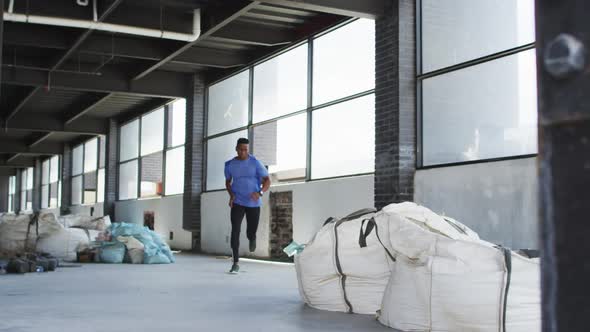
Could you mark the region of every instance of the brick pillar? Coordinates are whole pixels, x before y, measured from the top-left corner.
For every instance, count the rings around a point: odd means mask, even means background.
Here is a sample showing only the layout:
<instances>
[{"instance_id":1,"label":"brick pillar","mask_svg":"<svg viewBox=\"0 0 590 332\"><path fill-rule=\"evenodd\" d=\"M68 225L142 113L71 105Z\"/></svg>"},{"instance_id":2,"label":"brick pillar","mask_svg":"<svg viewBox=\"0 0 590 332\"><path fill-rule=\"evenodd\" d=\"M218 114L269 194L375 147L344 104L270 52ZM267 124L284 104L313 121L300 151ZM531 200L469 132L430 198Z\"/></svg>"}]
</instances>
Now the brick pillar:
<instances>
[{"instance_id":1,"label":"brick pillar","mask_svg":"<svg viewBox=\"0 0 590 332\"><path fill-rule=\"evenodd\" d=\"M270 222L270 254L272 259L288 260L293 261L283 252L283 248L287 246L293 240L293 225L292 218L293 206L292 191L286 192L271 192L269 196L271 213Z\"/></svg>"},{"instance_id":2,"label":"brick pillar","mask_svg":"<svg viewBox=\"0 0 590 332\"><path fill-rule=\"evenodd\" d=\"M41 208L41 188L42 178L41 180L42 174L42 163L40 159L36 157L35 161L35 165L33 169L33 182L32 201L32 205L33 211L38 212Z\"/></svg>"},{"instance_id":3,"label":"brick pillar","mask_svg":"<svg viewBox=\"0 0 590 332\"><path fill-rule=\"evenodd\" d=\"M195 74L192 80L193 92L187 97L186 104L186 132L185 155L185 168L183 206L183 229L193 232L194 244L194 250L200 250L201 218L201 206L200 197L203 186L204 137L205 103L205 80L201 75Z\"/></svg>"},{"instance_id":4,"label":"brick pillar","mask_svg":"<svg viewBox=\"0 0 590 332\"><path fill-rule=\"evenodd\" d=\"M62 214L66 214L68 212L71 205L71 185L72 163L72 150L69 144L65 144L64 147L62 159L61 175L62 177L61 200L61 206L60 211L62 211Z\"/></svg>"},{"instance_id":5,"label":"brick pillar","mask_svg":"<svg viewBox=\"0 0 590 332\"><path fill-rule=\"evenodd\" d=\"M375 191L374 195L376 208L381 208L390 203L408 200L413 200L413 179L415 170L416 150L416 116L416 97L415 78L416 74L415 53L415 2L410 0L388 1L388 7L384 15L376 20L375 32L376 62L375 107Z\"/></svg>"},{"instance_id":6,"label":"brick pillar","mask_svg":"<svg viewBox=\"0 0 590 332\"><path fill-rule=\"evenodd\" d=\"M104 215L110 215L111 220L115 221L115 204L117 197L118 170L117 167L118 141L118 121L111 119L109 122L109 130L106 139L105 164L105 187L104 210Z\"/></svg>"}]
</instances>

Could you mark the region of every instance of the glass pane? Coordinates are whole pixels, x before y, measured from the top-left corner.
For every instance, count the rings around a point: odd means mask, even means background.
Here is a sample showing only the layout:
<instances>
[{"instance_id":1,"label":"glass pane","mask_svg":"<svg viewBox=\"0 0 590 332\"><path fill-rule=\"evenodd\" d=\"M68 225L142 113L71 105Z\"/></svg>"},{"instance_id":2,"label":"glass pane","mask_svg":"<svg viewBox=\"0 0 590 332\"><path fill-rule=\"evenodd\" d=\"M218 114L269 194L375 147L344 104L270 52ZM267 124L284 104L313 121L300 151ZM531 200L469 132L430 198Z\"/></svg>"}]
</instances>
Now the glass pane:
<instances>
[{"instance_id":1,"label":"glass pane","mask_svg":"<svg viewBox=\"0 0 590 332\"><path fill-rule=\"evenodd\" d=\"M159 151L163 150L164 138L164 109L162 108L152 112L142 117L141 126L142 126L141 133L141 157Z\"/></svg>"},{"instance_id":2,"label":"glass pane","mask_svg":"<svg viewBox=\"0 0 590 332\"><path fill-rule=\"evenodd\" d=\"M317 110L313 113L312 142L312 178L320 178L374 172L375 147L374 94L363 97Z\"/></svg>"},{"instance_id":3,"label":"glass pane","mask_svg":"<svg viewBox=\"0 0 590 332\"><path fill-rule=\"evenodd\" d=\"M16 188L15 184L16 178L15 176L11 176L9 179L9 192L10 194L14 194L16 192Z\"/></svg>"},{"instance_id":4,"label":"glass pane","mask_svg":"<svg viewBox=\"0 0 590 332\"><path fill-rule=\"evenodd\" d=\"M141 178L140 197L151 197L163 194L162 193L162 183L163 161L163 152L158 152L141 158Z\"/></svg>"},{"instance_id":5,"label":"glass pane","mask_svg":"<svg viewBox=\"0 0 590 332\"><path fill-rule=\"evenodd\" d=\"M184 163L185 151L183 146L166 152L166 167L165 190L165 194L168 195L182 194L184 191Z\"/></svg>"},{"instance_id":6,"label":"glass pane","mask_svg":"<svg viewBox=\"0 0 590 332\"><path fill-rule=\"evenodd\" d=\"M59 184L57 183L52 183L51 185L50 183L49 207L52 208L56 208L60 205L58 205L59 193Z\"/></svg>"},{"instance_id":7,"label":"glass pane","mask_svg":"<svg viewBox=\"0 0 590 332\"><path fill-rule=\"evenodd\" d=\"M208 135L212 135L244 126L248 124L248 107L249 85L249 71L245 71L212 86L208 90Z\"/></svg>"},{"instance_id":8,"label":"glass pane","mask_svg":"<svg viewBox=\"0 0 590 332\"><path fill-rule=\"evenodd\" d=\"M9 195L8 198L8 207L7 212L14 212L13 203L14 203L13 200L14 195Z\"/></svg>"},{"instance_id":9,"label":"glass pane","mask_svg":"<svg viewBox=\"0 0 590 332\"><path fill-rule=\"evenodd\" d=\"M32 211L32 203L33 195L32 190L27 190L26 195L27 202L26 203L26 210L28 211Z\"/></svg>"},{"instance_id":10,"label":"glass pane","mask_svg":"<svg viewBox=\"0 0 590 332\"><path fill-rule=\"evenodd\" d=\"M78 205L82 204L82 176L72 177L72 184L71 182L72 190L71 194L72 200L72 205Z\"/></svg>"},{"instance_id":11,"label":"glass pane","mask_svg":"<svg viewBox=\"0 0 590 332\"><path fill-rule=\"evenodd\" d=\"M186 99L180 99L172 103L169 107L168 120L168 147L173 147L185 144L186 116Z\"/></svg>"},{"instance_id":12,"label":"glass pane","mask_svg":"<svg viewBox=\"0 0 590 332\"><path fill-rule=\"evenodd\" d=\"M49 206L49 185L43 185L41 189L42 194L41 199L41 208L48 208Z\"/></svg>"},{"instance_id":13,"label":"glass pane","mask_svg":"<svg viewBox=\"0 0 590 332\"><path fill-rule=\"evenodd\" d=\"M55 156L51 158L50 163L50 182L53 183L57 182L59 180L60 174L59 160L60 156Z\"/></svg>"},{"instance_id":14,"label":"glass pane","mask_svg":"<svg viewBox=\"0 0 590 332\"><path fill-rule=\"evenodd\" d=\"M306 177L307 134L306 130L307 126L307 114L302 114L260 126L254 127L253 151L257 159L267 166L273 183L298 179L302 180Z\"/></svg>"},{"instance_id":15,"label":"glass pane","mask_svg":"<svg viewBox=\"0 0 590 332\"><path fill-rule=\"evenodd\" d=\"M84 173L95 171L97 168L98 146L98 140L99 139L95 138L83 144L85 148L84 153Z\"/></svg>"},{"instance_id":16,"label":"glass pane","mask_svg":"<svg viewBox=\"0 0 590 332\"><path fill-rule=\"evenodd\" d=\"M137 160L136 160L119 165L119 200L132 199L137 198L138 184L137 185L138 171L138 164Z\"/></svg>"},{"instance_id":17,"label":"glass pane","mask_svg":"<svg viewBox=\"0 0 590 332\"><path fill-rule=\"evenodd\" d=\"M375 22L367 19L360 19L314 40L313 71L313 104L318 105L368 90L373 89L375 82Z\"/></svg>"},{"instance_id":18,"label":"glass pane","mask_svg":"<svg viewBox=\"0 0 590 332\"><path fill-rule=\"evenodd\" d=\"M104 136L100 136L99 142L100 142L99 161L99 168L104 168L105 166L106 146L106 137Z\"/></svg>"},{"instance_id":19,"label":"glass pane","mask_svg":"<svg viewBox=\"0 0 590 332\"><path fill-rule=\"evenodd\" d=\"M97 189L97 173L95 172L90 172L92 173L88 173L84 174L84 204L92 204L96 203Z\"/></svg>"},{"instance_id":20,"label":"glass pane","mask_svg":"<svg viewBox=\"0 0 590 332\"><path fill-rule=\"evenodd\" d=\"M537 121L536 72L535 49L518 54L428 79L423 81L423 149L424 165L430 165L537 153Z\"/></svg>"},{"instance_id":21,"label":"glass pane","mask_svg":"<svg viewBox=\"0 0 590 332\"><path fill-rule=\"evenodd\" d=\"M428 72L461 63L470 60L527 44L535 41L534 0L494 1L450 0L422 0L422 46L423 72Z\"/></svg>"},{"instance_id":22,"label":"glass pane","mask_svg":"<svg viewBox=\"0 0 590 332\"><path fill-rule=\"evenodd\" d=\"M236 155L236 144L238 139L242 137L248 137L247 131L243 130L235 133L209 140L207 144L207 190L225 189L225 181L224 168L225 162L235 157Z\"/></svg>"},{"instance_id":23,"label":"glass pane","mask_svg":"<svg viewBox=\"0 0 590 332\"><path fill-rule=\"evenodd\" d=\"M47 160L42 163L42 184L48 184L49 182L49 168L50 164L49 160Z\"/></svg>"},{"instance_id":24,"label":"glass pane","mask_svg":"<svg viewBox=\"0 0 590 332\"><path fill-rule=\"evenodd\" d=\"M78 175L83 173L83 168L84 164L83 157L83 145L81 145L73 149L72 158L72 175Z\"/></svg>"},{"instance_id":25,"label":"glass pane","mask_svg":"<svg viewBox=\"0 0 590 332\"><path fill-rule=\"evenodd\" d=\"M120 131L121 135L119 145L120 143L120 161L124 161L138 157L139 141L139 120L135 120L123 126L122 126Z\"/></svg>"},{"instance_id":26,"label":"glass pane","mask_svg":"<svg viewBox=\"0 0 590 332\"><path fill-rule=\"evenodd\" d=\"M59 207L61 206L62 196L62 181L59 181L58 184L57 190L58 190L57 207Z\"/></svg>"},{"instance_id":27,"label":"glass pane","mask_svg":"<svg viewBox=\"0 0 590 332\"><path fill-rule=\"evenodd\" d=\"M21 211L26 211L26 191L22 191L21 193L20 208Z\"/></svg>"},{"instance_id":28,"label":"glass pane","mask_svg":"<svg viewBox=\"0 0 590 332\"><path fill-rule=\"evenodd\" d=\"M97 202L104 202L105 190L105 169L99 169L98 174L97 196Z\"/></svg>"},{"instance_id":29,"label":"glass pane","mask_svg":"<svg viewBox=\"0 0 590 332\"><path fill-rule=\"evenodd\" d=\"M29 190L32 190L33 188L33 184L34 170L32 167L27 169L27 187L25 187Z\"/></svg>"},{"instance_id":30,"label":"glass pane","mask_svg":"<svg viewBox=\"0 0 590 332\"><path fill-rule=\"evenodd\" d=\"M253 118L254 122L258 122L305 109L307 105L307 44L305 44L254 67L254 83Z\"/></svg>"}]
</instances>

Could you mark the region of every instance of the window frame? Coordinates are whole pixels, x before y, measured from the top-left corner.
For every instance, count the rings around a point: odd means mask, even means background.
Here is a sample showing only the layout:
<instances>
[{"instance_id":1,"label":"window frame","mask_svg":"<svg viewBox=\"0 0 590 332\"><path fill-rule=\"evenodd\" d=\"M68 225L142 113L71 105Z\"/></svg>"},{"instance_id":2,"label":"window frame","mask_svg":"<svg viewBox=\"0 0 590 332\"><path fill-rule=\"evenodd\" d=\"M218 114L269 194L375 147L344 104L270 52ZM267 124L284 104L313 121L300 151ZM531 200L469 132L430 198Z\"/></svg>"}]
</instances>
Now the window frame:
<instances>
[{"instance_id":1,"label":"window frame","mask_svg":"<svg viewBox=\"0 0 590 332\"><path fill-rule=\"evenodd\" d=\"M181 99L179 98L162 105L154 108L138 116L128 120L123 123L119 124L117 130L118 134L117 155L117 168L116 201L129 201L140 200L159 199L165 197L170 197L184 195L184 189L182 193L166 195L166 172L167 152L178 148L186 146L186 131L185 134L185 139L183 144L172 146L168 146L169 122L169 115L173 110L172 105ZM162 150L153 152L144 156L141 155L141 148L142 120L144 116L160 110L163 109L164 116L163 129L163 146ZM162 166L161 175L162 183L161 194L157 194L153 196L141 197L141 185L142 159L157 153L162 153ZM133 161L137 161L137 190L135 198L131 198L121 199L119 187L120 181L120 166ZM138 152L136 157L122 161L120 156L121 146L121 128L126 125L134 121L138 121L138 135L137 139L138 145ZM187 101L185 98L185 129L186 127Z\"/></svg>"},{"instance_id":2,"label":"window frame","mask_svg":"<svg viewBox=\"0 0 590 332\"><path fill-rule=\"evenodd\" d=\"M416 65L416 147L416 170L422 170L438 168L487 163L501 161L522 159L536 157L539 153L531 154L523 154L513 155L495 158L488 158L428 165L424 165L424 145L423 131L424 127L423 118L424 113L423 104L423 81L430 78L450 73L514 55L536 48L536 41L497 52L452 65L427 72L423 72L422 53L423 48L422 27L422 0L417 0L415 4L416 16L416 51L415 55Z\"/></svg>"},{"instance_id":3,"label":"window frame","mask_svg":"<svg viewBox=\"0 0 590 332\"><path fill-rule=\"evenodd\" d=\"M100 157L102 152L101 145L102 147L101 140L106 140L106 136L98 135L75 145L71 149L71 156L70 165L72 170L74 163L73 152L74 148L82 147L82 173L70 176L70 206L91 206L101 202L98 201L98 178L100 170L104 170L106 175L106 164L100 169ZM86 173L84 172L85 168L86 150L86 144L95 139L97 140L96 157L96 169ZM96 196L94 202L85 203L85 196L86 174L91 174L94 173L96 177ZM74 193L72 189L72 179L77 177L81 177L81 200L79 204L73 204L73 197ZM60 195L58 190L58 208L61 204L59 200ZM60 175L58 172L58 185L61 180ZM61 166L61 159L59 163Z\"/></svg>"},{"instance_id":4,"label":"window frame","mask_svg":"<svg viewBox=\"0 0 590 332\"><path fill-rule=\"evenodd\" d=\"M346 96L313 106L313 66L314 44L315 39L322 37L336 30L352 23L356 22L360 18L352 18L315 34L274 53L267 57L256 61L241 69L227 76L212 82L206 86L205 95L206 114L204 123L205 127L203 139L205 144L204 149L204 192L213 192L226 190L225 188L219 189L212 189L208 188L207 178L208 168L206 167L208 156L208 144L210 140L245 130L247 131L250 142L251 149L251 153L255 155L254 146L254 128L276 122L284 119L303 114L307 114L306 138L307 140L306 163L306 174L303 180L288 181L282 182L279 184L292 183L302 183L334 179L372 175L376 172L355 173L330 177L314 178L311 173L312 159L312 145L313 115L315 111L331 106L364 97L375 93L375 86L371 89ZM307 44L307 93L306 108L255 123L253 122L254 67L271 60L304 44ZM208 135L209 87L238 75L246 71L249 71L248 121L247 125L228 130L212 135Z\"/></svg>"}]
</instances>

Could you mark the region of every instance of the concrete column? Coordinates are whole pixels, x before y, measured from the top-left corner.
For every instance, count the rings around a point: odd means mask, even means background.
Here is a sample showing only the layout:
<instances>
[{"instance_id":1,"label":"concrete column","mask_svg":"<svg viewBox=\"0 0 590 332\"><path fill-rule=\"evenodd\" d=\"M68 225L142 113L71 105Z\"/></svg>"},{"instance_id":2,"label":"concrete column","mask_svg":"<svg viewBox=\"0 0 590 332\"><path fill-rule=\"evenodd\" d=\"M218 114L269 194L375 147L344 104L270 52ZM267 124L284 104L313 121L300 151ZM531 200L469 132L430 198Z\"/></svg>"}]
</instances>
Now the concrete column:
<instances>
[{"instance_id":1,"label":"concrete column","mask_svg":"<svg viewBox=\"0 0 590 332\"><path fill-rule=\"evenodd\" d=\"M200 250L201 218L201 205L200 196L203 189L204 136L205 106L205 81L203 75L195 74L192 80L193 91L191 95L187 97L186 108L186 132L185 155L185 167L183 207L183 229L193 232L194 244L194 250Z\"/></svg>"},{"instance_id":2,"label":"concrete column","mask_svg":"<svg viewBox=\"0 0 590 332\"><path fill-rule=\"evenodd\" d=\"M41 180L42 174L42 163L40 158L35 158L35 165L33 169L33 182L32 201L32 205L33 211L38 212L41 208L41 188L42 178Z\"/></svg>"},{"instance_id":3,"label":"concrete column","mask_svg":"<svg viewBox=\"0 0 590 332\"><path fill-rule=\"evenodd\" d=\"M109 215L114 222L115 215L115 204L117 197L118 173L117 165L118 143L118 122L112 118L109 122L109 131L106 137L105 171L105 187L104 210L104 215Z\"/></svg>"},{"instance_id":4,"label":"concrete column","mask_svg":"<svg viewBox=\"0 0 590 332\"><path fill-rule=\"evenodd\" d=\"M385 14L376 20L375 31L376 62L375 109L375 207L380 208L390 203L413 200L414 187L413 178L415 172L416 150L416 87L415 78L416 74L415 47L416 43L415 28L415 1L406 0L388 2Z\"/></svg>"},{"instance_id":5,"label":"concrete column","mask_svg":"<svg viewBox=\"0 0 590 332\"><path fill-rule=\"evenodd\" d=\"M9 184L9 176L0 176L0 212L7 212L8 210L8 206Z\"/></svg>"},{"instance_id":6,"label":"concrete column","mask_svg":"<svg viewBox=\"0 0 590 332\"><path fill-rule=\"evenodd\" d=\"M21 192L20 194L21 186L21 176L22 170L17 170L16 174L15 183L15 190L14 205L14 209L15 213L19 213L21 209L20 210L21 204Z\"/></svg>"},{"instance_id":7,"label":"concrete column","mask_svg":"<svg viewBox=\"0 0 590 332\"><path fill-rule=\"evenodd\" d=\"M61 174L62 178L61 199L61 208L62 214L67 214L63 212L68 211L71 205L71 185L72 163L72 151L71 147L65 143L62 158Z\"/></svg>"}]
</instances>

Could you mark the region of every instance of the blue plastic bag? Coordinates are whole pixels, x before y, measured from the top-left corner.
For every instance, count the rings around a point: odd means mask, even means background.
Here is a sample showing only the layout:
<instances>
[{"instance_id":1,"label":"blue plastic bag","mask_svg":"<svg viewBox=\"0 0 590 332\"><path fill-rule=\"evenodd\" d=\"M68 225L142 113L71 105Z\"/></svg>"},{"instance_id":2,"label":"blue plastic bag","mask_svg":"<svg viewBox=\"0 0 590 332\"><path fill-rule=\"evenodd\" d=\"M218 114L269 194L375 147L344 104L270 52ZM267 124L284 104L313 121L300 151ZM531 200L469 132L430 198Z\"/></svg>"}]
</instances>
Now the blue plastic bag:
<instances>
[{"instance_id":1,"label":"blue plastic bag","mask_svg":"<svg viewBox=\"0 0 590 332\"><path fill-rule=\"evenodd\" d=\"M161 239L159 235L148 228L139 224L127 223L122 222L120 223L113 223L109 229L114 239L118 236L132 236L141 242L144 246L144 264L163 264L174 263L175 259L168 245Z\"/></svg>"},{"instance_id":2,"label":"blue plastic bag","mask_svg":"<svg viewBox=\"0 0 590 332\"><path fill-rule=\"evenodd\" d=\"M113 242L107 242L102 245L99 252L99 257L101 262L107 263L118 264L122 263L125 255L126 249L125 245L117 241Z\"/></svg>"}]
</instances>

